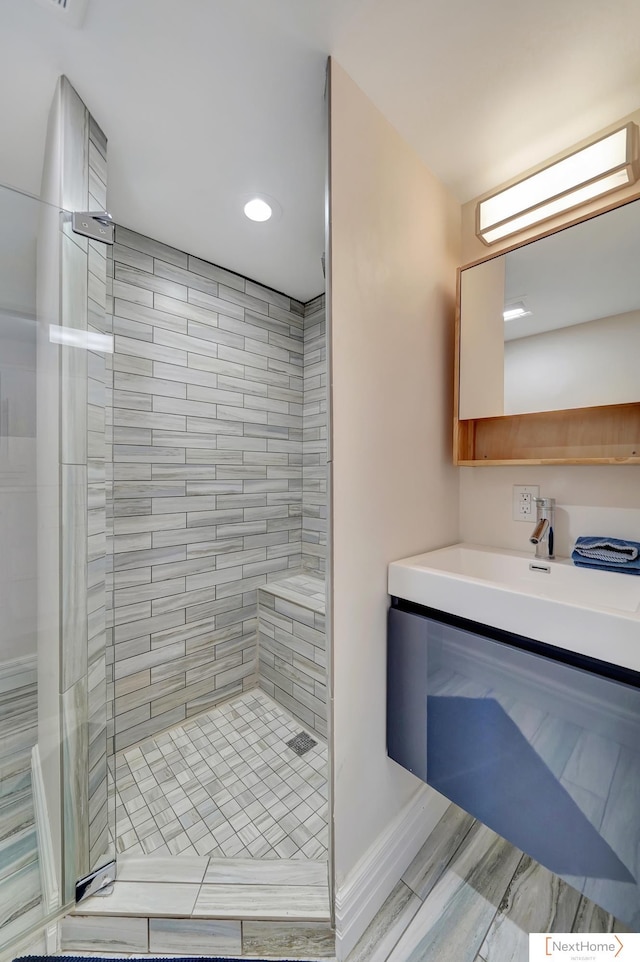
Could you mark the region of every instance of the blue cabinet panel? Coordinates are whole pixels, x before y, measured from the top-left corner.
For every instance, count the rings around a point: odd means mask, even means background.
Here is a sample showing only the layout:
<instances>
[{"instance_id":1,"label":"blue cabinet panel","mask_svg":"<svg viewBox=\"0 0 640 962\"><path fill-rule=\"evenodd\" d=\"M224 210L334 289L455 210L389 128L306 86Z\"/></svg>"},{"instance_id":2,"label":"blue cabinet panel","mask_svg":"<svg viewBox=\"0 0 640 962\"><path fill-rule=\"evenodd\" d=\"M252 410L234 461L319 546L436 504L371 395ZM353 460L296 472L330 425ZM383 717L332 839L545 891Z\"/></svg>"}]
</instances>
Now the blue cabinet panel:
<instances>
[{"instance_id":1,"label":"blue cabinet panel","mask_svg":"<svg viewBox=\"0 0 640 962\"><path fill-rule=\"evenodd\" d=\"M640 694L637 677L625 672L624 680L609 677L584 662L578 666L555 650L553 659L536 650L536 643L487 637L482 626L461 627L448 615L442 620L396 606L389 610L388 653L387 739L389 756L636 930L640 929Z\"/></svg>"}]
</instances>

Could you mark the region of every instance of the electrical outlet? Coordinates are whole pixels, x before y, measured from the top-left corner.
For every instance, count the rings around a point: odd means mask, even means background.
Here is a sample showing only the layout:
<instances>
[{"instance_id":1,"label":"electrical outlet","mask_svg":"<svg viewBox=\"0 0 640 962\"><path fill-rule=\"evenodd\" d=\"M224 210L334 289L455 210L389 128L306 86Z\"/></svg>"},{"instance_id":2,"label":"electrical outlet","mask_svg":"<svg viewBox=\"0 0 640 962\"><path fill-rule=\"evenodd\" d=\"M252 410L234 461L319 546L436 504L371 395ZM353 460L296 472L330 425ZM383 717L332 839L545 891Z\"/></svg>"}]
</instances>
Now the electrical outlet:
<instances>
[{"instance_id":1,"label":"electrical outlet","mask_svg":"<svg viewBox=\"0 0 640 962\"><path fill-rule=\"evenodd\" d=\"M536 511L535 498L539 497L539 486L535 485L513 485L513 501L512 512L513 520L518 521L522 521L535 522L536 516Z\"/></svg>"}]
</instances>

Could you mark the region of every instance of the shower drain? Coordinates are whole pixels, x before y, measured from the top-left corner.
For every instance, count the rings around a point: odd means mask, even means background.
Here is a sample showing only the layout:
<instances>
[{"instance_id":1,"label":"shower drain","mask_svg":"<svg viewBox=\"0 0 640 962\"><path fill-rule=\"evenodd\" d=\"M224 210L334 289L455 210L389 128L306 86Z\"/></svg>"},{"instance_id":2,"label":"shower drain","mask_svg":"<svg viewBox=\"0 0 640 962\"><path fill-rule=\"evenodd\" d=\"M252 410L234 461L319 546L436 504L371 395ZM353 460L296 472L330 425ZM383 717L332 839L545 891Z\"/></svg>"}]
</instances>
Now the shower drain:
<instances>
[{"instance_id":1,"label":"shower drain","mask_svg":"<svg viewBox=\"0 0 640 962\"><path fill-rule=\"evenodd\" d=\"M286 743L296 754L300 756L304 754L312 748L317 745L317 741L312 738L306 732L302 731Z\"/></svg>"}]
</instances>

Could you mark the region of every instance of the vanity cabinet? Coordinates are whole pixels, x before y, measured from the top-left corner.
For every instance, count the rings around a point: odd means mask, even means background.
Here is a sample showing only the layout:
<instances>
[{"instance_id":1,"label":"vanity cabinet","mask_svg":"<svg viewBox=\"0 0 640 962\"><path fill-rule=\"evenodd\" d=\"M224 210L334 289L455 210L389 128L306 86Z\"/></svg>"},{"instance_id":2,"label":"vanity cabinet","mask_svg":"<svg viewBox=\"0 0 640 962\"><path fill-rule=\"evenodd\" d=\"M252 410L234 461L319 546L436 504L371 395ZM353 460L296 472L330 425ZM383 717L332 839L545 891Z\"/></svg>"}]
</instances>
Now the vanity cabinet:
<instances>
[{"instance_id":1,"label":"vanity cabinet","mask_svg":"<svg viewBox=\"0 0 640 962\"><path fill-rule=\"evenodd\" d=\"M390 757L637 931L640 925L640 674L545 644L394 598L388 616L387 746Z\"/></svg>"},{"instance_id":2,"label":"vanity cabinet","mask_svg":"<svg viewBox=\"0 0 640 962\"><path fill-rule=\"evenodd\" d=\"M458 465L550 463L640 463L640 379L638 375L640 339L640 200L632 200L589 216L461 268L458 272L455 356L454 461Z\"/></svg>"}]
</instances>

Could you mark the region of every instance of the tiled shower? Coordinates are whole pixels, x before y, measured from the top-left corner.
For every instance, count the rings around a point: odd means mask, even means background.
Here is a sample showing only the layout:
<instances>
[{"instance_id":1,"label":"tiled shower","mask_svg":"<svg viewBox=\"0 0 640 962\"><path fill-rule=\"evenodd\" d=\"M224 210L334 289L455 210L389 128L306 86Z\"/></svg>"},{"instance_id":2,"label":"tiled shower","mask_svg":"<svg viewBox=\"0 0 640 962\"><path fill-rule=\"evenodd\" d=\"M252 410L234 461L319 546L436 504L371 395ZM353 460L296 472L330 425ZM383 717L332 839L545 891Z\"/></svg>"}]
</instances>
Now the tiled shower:
<instances>
[{"instance_id":1,"label":"tiled shower","mask_svg":"<svg viewBox=\"0 0 640 962\"><path fill-rule=\"evenodd\" d=\"M327 501L325 294L306 303L118 225L113 248L73 233L70 211L106 209L107 140L67 79L60 78L51 112L43 181L43 203L6 192L16 211L4 226L22 225L24 244L7 228L8 248L24 259L2 265L2 361L16 348L25 363L4 364L0 376L0 476L5 544L14 539L19 519L24 539L2 568L3 607L14 619L4 620L0 661L0 832L3 945L44 924L74 901L76 881L115 855L186 854L224 858L326 860L328 839L325 584ZM26 292L22 306L10 299L12 277Z\"/></svg>"},{"instance_id":2,"label":"tiled shower","mask_svg":"<svg viewBox=\"0 0 640 962\"><path fill-rule=\"evenodd\" d=\"M197 776L187 778L196 796L181 824L167 815L167 793L155 778L152 765L143 768L157 811L141 811L132 746L162 754L162 734L177 729L189 739L189 721L245 693L262 690L280 706L280 716L326 740L326 675L324 577L326 542L326 400L324 295L305 304L210 263L118 226L111 258L113 334L113 630L108 656L114 694L111 749L121 761L118 769L127 780L118 804L118 848L129 851L233 853L305 854L301 847L281 843L280 852L262 839L251 847L219 824L225 803L238 825L242 820L214 776L204 780L213 790L209 796ZM326 820L317 831L324 839L306 850L326 852ZM248 802L252 787L239 780L236 791ZM242 699L237 704L239 725L251 710ZM309 818L326 805L326 792L307 813ZM215 729L221 721L215 714L206 720ZM293 796L291 806L297 809L305 799ZM271 821L269 811L260 804L258 813Z\"/></svg>"},{"instance_id":3,"label":"tiled shower","mask_svg":"<svg viewBox=\"0 0 640 962\"><path fill-rule=\"evenodd\" d=\"M257 588L310 566L317 571L323 561L327 487L318 449L326 440L324 391L324 299L306 305L179 251L117 226L113 258L113 402L114 621L112 654L115 696L114 721L115 750L123 749L256 685L257 647ZM304 383L314 384L312 399L305 401Z\"/></svg>"}]
</instances>

